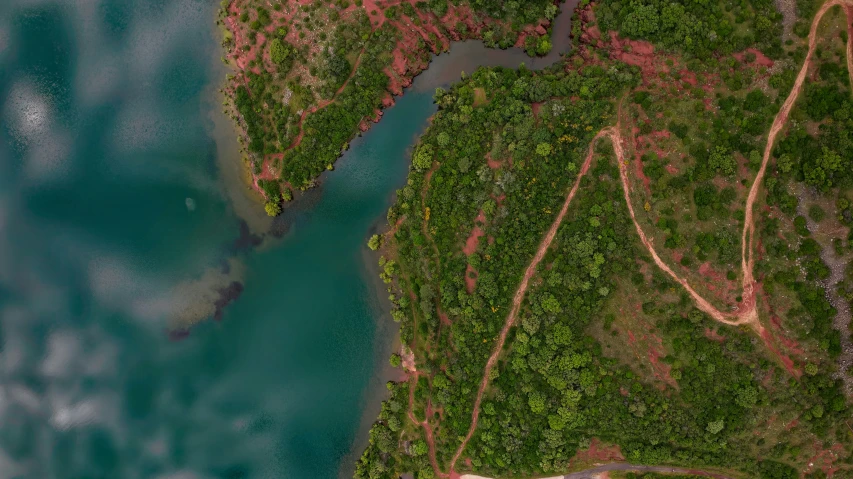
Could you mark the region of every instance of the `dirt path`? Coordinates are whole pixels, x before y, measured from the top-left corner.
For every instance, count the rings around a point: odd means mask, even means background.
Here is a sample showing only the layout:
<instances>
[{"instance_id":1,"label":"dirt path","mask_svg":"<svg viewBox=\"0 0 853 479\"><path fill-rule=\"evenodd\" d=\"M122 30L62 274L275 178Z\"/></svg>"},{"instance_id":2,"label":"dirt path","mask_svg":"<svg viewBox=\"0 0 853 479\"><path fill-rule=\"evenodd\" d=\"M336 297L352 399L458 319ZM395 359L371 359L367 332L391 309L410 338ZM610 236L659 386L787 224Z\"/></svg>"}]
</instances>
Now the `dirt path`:
<instances>
[{"instance_id":1,"label":"dirt path","mask_svg":"<svg viewBox=\"0 0 853 479\"><path fill-rule=\"evenodd\" d=\"M776 117L771 127L765 147L761 166L751 187L746 201L744 227L742 235L742 262L744 297L754 297L754 286L755 282L753 274L754 264L754 242L755 224L753 211L755 202L772 153L775 140L787 121L789 114L801 91L816 45L817 30L821 19L827 10L836 5L845 5L849 14L850 8L853 3L849 0L830 0L822 5L812 22L808 38L808 52L790 93ZM850 55L852 38L848 38L848 68L851 61Z\"/></svg>"},{"instance_id":2,"label":"dirt path","mask_svg":"<svg viewBox=\"0 0 853 479\"><path fill-rule=\"evenodd\" d=\"M418 421L413 412L414 402L414 392L418 381L419 373L413 372L411 376L409 394L407 415L412 423L423 427L428 448L428 454L431 465L437 476L443 479L449 477L449 475L441 472L437 463L434 436L432 428L428 422L429 417L426 417L424 421Z\"/></svg>"},{"instance_id":3,"label":"dirt path","mask_svg":"<svg viewBox=\"0 0 853 479\"><path fill-rule=\"evenodd\" d=\"M471 425L468 432L451 460L450 467L451 472L471 437L476 429L481 401L489 380L489 373L493 369L502 350L509 331L516 321L523 300L528 288L529 282L554 239L559 228L578 189L581 181L589 169L593 156L594 146L598 139L607 134L605 130L601 130L590 143L589 151L576 180L568 194L560 211L541 243L535 255L525 272L522 280L514 296L511 308L493 351L487 362L482 380L474 402Z\"/></svg>"},{"instance_id":4,"label":"dirt path","mask_svg":"<svg viewBox=\"0 0 853 479\"><path fill-rule=\"evenodd\" d=\"M309 114L313 114L325 108L334 102L342 92L356 73L361 61L362 55L364 53L364 49L362 49L357 58L350 74L341 86L329 100L322 100L315 106L308 109L302 113L299 122L299 132L293 142L281 152L275 155L282 155L288 151L300 145L304 133L303 128L304 122L308 115Z\"/></svg>"},{"instance_id":5,"label":"dirt path","mask_svg":"<svg viewBox=\"0 0 853 479\"><path fill-rule=\"evenodd\" d=\"M611 139L619 166L620 176L623 188L624 196L629 212L629 214L641 241L651 255L656 265L676 281L690 294L698 308L719 322L730 325L737 325L747 323L751 318L721 312L693 289L686 280L677 275L660 257L655 250L651 241L647 237L636 219L630 196L630 185L628 177L628 169L630 160L626 158L623 147L624 143L618 123L617 126L606 129L606 135Z\"/></svg>"},{"instance_id":6,"label":"dirt path","mask_svg":"<svg viewBox=\"0 0 853 479\"><path fill-rule=\"evenodd\" d=\"M514 296L511 308L493 351L486 364L473 407L471 424L468 431L451 460L448 474L440 472L432 448L430 459L436 474L443 478L454 474L454 468L476 429L481 401L489 382L489 374L496 364L509 332L516 320L530 280L554 239L583 177L588 171L593 155L594 144L605 135L611 140L618 163L623 190L630 216L641 241L652 257L656 265L683 287L691 296L697 307L717 321L729 325L748 325L764 338L764 329L758 318L754 274L754 241L755 223L753 210L775 141L785 124L792 108L800 94L816 45L816 32L821 19L827 10L836 5L844 5L848 14L848 23L853 24L853 0L830 0L821 7L813 20L808 38L809 44L808 52L790 93L774 120L768 135L761 166L751 186L745 207L745 217L742 238L742 258L743 288L742 302L735 312L722 312L694 290L685 279L677 275L660 257L637 221L631 200L628 173L629 160L626 159L621 131L621 107L617 125L602 129L590 143L588 154L575 182L555 220L543 239L534 257L531 261ZM638 466L622 463L564 476L565 479L577 479L589 477L590 473L614 470L639 470L645 472L687 472L691 470L651 466ZM848 67L853 61L853 34L847 43ZM726 477L698 471L690 473L722 478ZM851 85L853 85L853 68L851 68ZM431 439L431 429L427 437Z\"/></svg>"}]
</instances>

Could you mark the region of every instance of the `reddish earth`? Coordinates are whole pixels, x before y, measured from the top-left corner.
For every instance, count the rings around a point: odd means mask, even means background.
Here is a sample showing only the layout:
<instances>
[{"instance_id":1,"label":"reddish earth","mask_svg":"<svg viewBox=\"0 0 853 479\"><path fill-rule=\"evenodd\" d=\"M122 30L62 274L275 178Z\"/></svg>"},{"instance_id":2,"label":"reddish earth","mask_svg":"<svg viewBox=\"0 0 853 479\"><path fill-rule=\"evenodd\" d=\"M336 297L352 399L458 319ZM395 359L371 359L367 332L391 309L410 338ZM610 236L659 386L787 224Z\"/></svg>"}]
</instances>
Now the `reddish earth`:
<instances>
[{"instance_id":1,"label":"reddish earth","mask_svg":"<svg viewBox=\"0 0 853 479\"><path fill-rule=\"evenodd\" d=\"M451 323L447 314L443 311L439 305L437 305L436 308L441 324L446 325L450 325Z\"/></svg>"},{"instance_id":2,"label":"reddish earth","mask_svg":"<svg viewBox=\"0 0 853 479\"><path fill-rule=\"evenodd\" d=\"M800 92L815 48L816 30L821 18L830 7L841 4L851 5L850 0L830 0L819 9L812 23L809 35L809 50L791 92L774 120L769 133L762 164L750 190L746 203L742 246L743 300L736 311L732 313L721 312L695 291L686 280L677 275L667 264L662 261L637 221L630 196L630 183L628 179L628 168L621 131L621 107L616 126L603 128L591 142L586 160L557 217L545 236L527 269L513 299L512 307L486 365L473 407L471 425L450 463L450 474L442 473L437 466L431 428L427 423L423 423L430 446L430 461L439 477L449 477L456 474L454 468L477 426L481 401L489 380L490 371L494 368L505 343L509 331L514 324L530 281L553 240L584 175L588 172L595 142L606 135L611 141L618 162L625 200L633 223L641 242L651 255L656 265L684 288L692 298L697 308L708 314L716 321L730 325L748 325L756 331L793 376L799 377L801 372L795 368L793 360L777 351L772 333L759 322L756 306L756 282L754 278L754 229L753 206L777 135L781 130ZM639 42L622 41L621 45L630 45L631 54L615 52L615 55L632 60L628 55L648 55L654 52L653 47ZM853 35L848 41L848 52L852 47ZM610 36L613 43L620 42L614 35ZM611 452L622 458L619 450ZM410 418L416 423L415 419L410 409ZM646 67L645 59L638 66ZM822 457L823 451L814 457ZM590 450L598 449L591 445ZM632 332L629 337L634 340Z\"/></svg>"},{"instance_id":3,"label":"reddish earth","mask_svg":"<svg viewBox=\"0 0 853 479\"><path fill-rule=\"evenodd\" d=\"M603 445L598 438L593 438L590 442L590 446L584 450L579 450L576 454L570 461L570 468L577 463L595 463L623 461L625 459L618 445Z\"/></svg>"},{"instance_id":4,"label":"reddish earth","mask_svg":"<svg viewBox=\"0 0 853 479\"><path fill-rule=\"evenodd\" d=\"M581 181L588 171L593 157L593 148L596 141L607 134L607 129L598 133L590 144L588 153L576 180L571 188L561 209L542 241L534 257L531 261L514 296L511 308L491 355L486 364L482 380L476 396L472 411L472 421L467 433L450 462L450 472L454 470L455 465L476 429L482 398L489 381L489 374L496 364L507 337L509 331L516 321L521 305L526 293L530 280L534 275L539 264L556 236L557 231L567 213L569 205L577 192Z\"/></svg>"},{"instance_id":5,"label":"reddish earth","mask_svg":"<svg viewBox=\"0 0 853 479\"><path fill-rule=\"evenodd\" d=\"M660 362L660 358L665 355L653 346L650 346L648 352L648 358L652 366L655 377L669 384L675 388L677 385L676 381L669 375L672 368L670 365Z\"/></svg>"},{"instance_id":6,"label":"reddish earth","mask_svg":"<svg viewBox=\"0 0 853 479\"><path fill-rule=\"evenodd\" d=\"M677 167L676 167L671 164L667 164L665 167L665 169L668 173L673 175L678 174L679 171Z\"/></svg>"},{"instance_id":7,"label":"reddish earth","mask_svg":"<svg viewBox=\"0 0 853 479\"><path fill-rule=\"evenodd\" d=\"M713 330L706 327L704 331L705 337L711 340L721 343L725 341L726 337L719 334L717 330Z\"/></svg>"},{"instance_id":8,"label":"reddish earth","mask_svg":"<svg viewBox=\"0 0 853 479\"><path fill-rule=\"evenodd\" d=\"M621 61L630 65L639 67L643 70L644 76L654 74L655 68L654 45L645 41L625 39L619 39L617 32L610 32L610 36L611 58Z\"/></svg>"},{"instance_id":9,"label":"reddish earth","mask_svg":"<svg viewBox=\"0 0 853 479\"><path fill-rule=\"evenodd\" d=\"M410 58L420 58L423 52L418 42L423 41L435 53L449 48L450 42L468 37L479 37L483 31L502 22L475 16L468 6L451 6L444 17L438 19L433 13L425 13L416 8L419 26L403 14L392 22L402 35L402 39L392 53L393 58L392 65L384 71L390 79L388 91L396 95L402 94L404 88L410 85L414 77L428 67L428 62L419 60L411 61ZM272 72L274 68L264 47L267 35L258 32L255 42L250 42L239 19L242 0L232 0L226 9L225 26L233 35L235 46L227 53L239 70L235 83L228 88L232 93L235 85L247 83L246 71L254 60L261 59L261 65L250 68L255 73L261 73L262 69ZM281 152L265 156L262 162L261 175L252 175L254 188L262 193L257 183L259 179L274 179L276 175L271 167L272 161L283 158L283 153L300 145L303 135L302 126L307 116L316 112L333 102L355 74L362 58L359 53L349 78L332 98L305 109L299 120L299 130L294 141ZM388 21L383 11L390 6L404 3L399 1L391 4L374 0L365 0L360 8L353 4L340 12L344 18L353 15L356 9L361 8L368 14L374 30ZM264 29L267 34L274 32L279 26L291 24L298 9L285 7L284 11L270 11L273 22ZM285 40L296 46L307 45L312 51L320 45L311 32L304 38L300 38L297 29L291 28ZM518 38L522 42L526 36L547 34L548 20L529 28ZM304 65L297 65L291 74L312 77ZM370 124L366 119L357 125L361 132L369 130ZM464 24L469 33L462 35L456 29L458 23ZM390 95L382 101L383 108L393 105L393 99ZM298 5L311 5L312 0L297 0ZM414 6L417 0L402 0ZM372 120L378 121L379 115ZM433 41L431 35L438 40Z\"/></svg>"},{"instance_id":10,"label":"reddish earth","mask_svg":"<svg viewBox=\"0 0 853 479\"><path fill-rule=\"evenodd\" d=\"M475 224L469 236L466 240L465 245L463 248L463 252L467 257L476 252L479 243L479 239L485 234L480 225L486 222L484 211L480 210L475 220Z\"/></svg>"},{"instance_id":11,"label":"reddish earth","mask_svg":"<svg viewBox=\"0 0 853 479\"><path fill-rule=\"evenodd\" d=\"M805 352L797 341L784 336L783 329L780 318L771 312L771 323L779 335L777 338L779 342L787 348L791 352L798 355L805 355Z\"/></svg>"},{"instance_id":12,"label":"reddish earth","mask_svg":"<svg viewBox=\"0 0 853 479\"><path fill-rule=\"evenodd\" d=\"M811 473L819 469L828 477L833 477L834 473L840 469L840 467L834 466L834 462L838 460L840 455L845 452L844 448L841 444L837 443L828 448L823 448L821 442L815 442L813 446L816 452L807 462L808 466L805 470L806 473Z\"/></svg>"},{"instance_id":13,"label":"reddish earth","mask_svg":"<svg viewBox=\"0 0 853 479\"><path fill-rule=\"evenodd\" d=\"M502 162L498 160L496 160L492 158L490 153L487 153L486 156L487 163L489 167L489 168L494 169L500 168L502 164Z\"/></svg>"},{"instance_id":14,"label":"reddish earth","mask_svg":"<svg viewBox=\"0 0 853 479\"><path fill-rule=\"evenodd\" d=\"M798 378L802 375L802 371L797 368L796 367L793 360L788 356L781 353L775 345L774 336L771 331L763 327L760 331L760 335L766 346L781 362L787 371L794 377Z\"/></svg>"},{"instance_id":15,"label":"reddish earth","mask_svg":"<svg viewBox=\"0 0 853 479\"><path fill-rule=\"evenodd\" d=\"M633 134L635 138L635 145L634 164L635 174L641 181L648 195L651 195L651 191L650 187L651 181L644 173L643 165L641 157L641 151L639 137L635 136L639 132L639 128L633 127Z\"/></svg>"},{"instance_id":16,"label":"reddish earth","mask_svg":"<svg viewBox=\"0 0 853 479\"><path fill-rule=\"evenodd\" d=\"M696 75L691 70L684 69L678 72L681 77L681 80L687 83L692 86L698 86L698 81Z\"/></svg>"},{"instance_id":17,"label":"reddish earth","mask_svg":"<svg viewBox=\"0 0 853 479\"><path fill-rule=\"evenodd\" d=\"M534 117L534 118L538 118L538 115L542 105L543 105L543 102L535 102L531 104L532 113Z\"/></svg>"},{"instance_id":18,"label":"reddish earth","mask_svg":"<svg viewBox=\"0 0 853 479\"><path fill-rule=\"evenodd\" d=\"M745 62L744 58L746 55L746 53L751 53L756 56L753 64L769 68L774 65L774 61L765 56L762 52L754 48L750 48L743 52L732 54L740 62Z\"/></svg>"},{"instance_id":19,"label":"reddish earth","mask_svg":"<svg viewBox=\"0 0 853 479\"><path fill-rule=\"evenodd\" d=\"M478 276L478 271L472 266L469 263L466 267L465 276L466 291L470 294L474 292ZM471 276L473 272L473 277Z\"/></svg>"}]
</instances>

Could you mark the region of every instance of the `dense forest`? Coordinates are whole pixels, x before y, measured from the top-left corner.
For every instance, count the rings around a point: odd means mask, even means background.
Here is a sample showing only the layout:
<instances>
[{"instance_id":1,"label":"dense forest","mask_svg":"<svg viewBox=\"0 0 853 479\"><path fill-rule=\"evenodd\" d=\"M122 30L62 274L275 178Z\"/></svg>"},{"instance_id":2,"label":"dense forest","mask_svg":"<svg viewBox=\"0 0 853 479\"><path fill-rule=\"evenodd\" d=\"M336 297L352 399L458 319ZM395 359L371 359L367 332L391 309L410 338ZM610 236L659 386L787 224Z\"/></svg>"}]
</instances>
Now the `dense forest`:
<instances>
[{"instance_id":1,"label":"dense forest","mask_svg":"<svg viewBox=\"0 0 853 479\"><path fill-rule=\"evenodd\" d=\"M452 477L459 473L522 478L572 472L605 462L689 467L733 478L853 477L849 396L853 385L850 305L853 295L853 72L849 71L853 12L850 0L784 0L582 1L574 13L573 53L545 70L482 68L433 96L439 110L413 150L409 174L387 215L388 231L370 238L367 246L376 252L403 347L389 359L408 379L388 384L388 394L354 474L358 479ZM453 41L477 37L492 48L523 47L529 55L546 55L551 48L549 25L559 10L555 1L440 0L418 1L341 0L309 2L225 0L219 20L226 32L223 44L236 73L228 79L226 108L242 130L246 164L271 216L330 169L355 135L368 129L437 52L446 51ZM656 473L623 472L610 477L665 477Z\"/></svg>"},{"instance_id":2,"label":"dense forest","mask_svg":"<svg viewBox=\"0 0 853 479\"><path fill-rule=\"evenodd\" d=\"M771 125L781 112L809 51L806 36L820 4L800 0L785 19L772 2L673 3L640 0L580 6L577 15L575 55L545 71L482 69L434 97L440 110L414 150L409 178L388 214L389 232L369 241L378 254L404 347L390 362L405 369L409 380L388 383L389 394L355 474L357 478L395 478L406 471L427 479L467 471L494 477L533 477L566 473L606 461L699 468L734 478L853 477L848 379L849 311L843 308L853 295L851 161L851 78L846 68L847 19L841 7L831 8L814 31L818 46L807 67L809 78L785 120L764 172L762 159ZM706 314L684 287L660 267L637 235L642 230L663 262L718 310L737 312L754 305L757 327L727 325ZM742 291L741 249L748 193L759 171L764 175L754 207L756 234L744 248L756 247L755 284ZM576 180L578 189L541 261L528 277L526 271ZM616 127L627 140L619 146L597 133ZM516 321L510 325L514 300L521 300ZM665 477L657 474L625 473L622 477ZM615 147L628 151L621 163Z\"/></svg>"},{"instance_id":3,"label":"dense forest","mask_svg":"<svg viewBox=\"0 0 853 479\"><path fill-rule=\"evenodd\" d=\"M219 22L226 29L223 45L229 51L226 60L237 67L237 74L230 78L227 93L229 113L242 129L245 158L254 185L267 201L267 212L273 216L281 211L280 203L291 197L293 189L302 190L312 187L321 173L332 168L335 161L347 149L349 140L379 118L379 110L394 103L391 94L400 94L413 77L428 66L431 54L448 50L451 41L475 37L496 48L506 48L521 42L530 55L545 55L552 47L545 28L558 12L558 7L550 0L515 1L475 0L469 2L438 0L394 3L340 0L305 4L284 1L224 0Z\"/></svg>"}]
</instances>

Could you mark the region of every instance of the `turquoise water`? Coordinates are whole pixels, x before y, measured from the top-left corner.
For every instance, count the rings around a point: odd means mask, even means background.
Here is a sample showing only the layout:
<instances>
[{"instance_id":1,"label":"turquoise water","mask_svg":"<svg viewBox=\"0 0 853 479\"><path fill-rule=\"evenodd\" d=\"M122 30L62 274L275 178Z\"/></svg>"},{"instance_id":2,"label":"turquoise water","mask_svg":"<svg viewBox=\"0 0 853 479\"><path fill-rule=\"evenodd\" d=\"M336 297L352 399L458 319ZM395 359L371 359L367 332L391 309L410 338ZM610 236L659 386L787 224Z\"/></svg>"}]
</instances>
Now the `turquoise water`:
<instances>
[{"instance_id":1,"label":"turquoise water","mask_svg":"<svg viewBox=\"0 0 853 479\"><path fill-rule=\"evenodd\" d=\"M358 138L322 184L271 225L239 179L241 169L229 121L216 111L222 98L215 91L225 75L213 25L218 0L5 0L0 3L0 479L34 478L332 478L349 475L366 439L366 429L378 412L395 326L383 309L384 293L371 269L377 258L364 247L368 235L381 228L393 193L406 179L408 149L435 110L430 91L483 61L476 44L467 43L438 59L434 77L425 76L362 138ZM211 318L184 335L169 335L171 321ZM518 50L490 57L488 63L516 63Z\"/></svg>"},{"instance_id":2,"label":"turquoise water","mask_svg":"<svg viewBox=\"0 0 853 479\"><path fill-rule=\"evenodd\" d=\"M366 261L364 242L406 174L406 150L434 108L428 94L407 95L370 134L371 144L358 140L323 186L288 214L289 234L237 255L232 247L241 230L228 190L242 187L223 181L216 156L230 140L216 137L210 111L219 101L210 89L223 79L213 22L215 2L122 0L67 2L8 0L0 3L0 258L0 478L268 478L333 478L350 471L364 434L363 415L376 416L381 367L390 352L392 334ZM244 294L224 310L220 321L206 321L182 341L171 341L167 332L170 318L212 314L219 291L235 281L244 284ZM260 218L248 218L251 224L265 226Z\"/></svg>"}]
</instances>

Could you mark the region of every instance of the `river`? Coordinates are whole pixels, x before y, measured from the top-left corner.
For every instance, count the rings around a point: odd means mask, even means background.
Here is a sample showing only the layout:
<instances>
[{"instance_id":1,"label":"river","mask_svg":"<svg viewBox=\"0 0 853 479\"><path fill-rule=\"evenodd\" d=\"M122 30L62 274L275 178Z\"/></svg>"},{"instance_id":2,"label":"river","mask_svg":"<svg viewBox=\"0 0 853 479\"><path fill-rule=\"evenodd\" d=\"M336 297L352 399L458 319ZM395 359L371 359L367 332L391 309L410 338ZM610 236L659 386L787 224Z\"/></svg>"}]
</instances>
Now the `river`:
<instances>
[{"instance_id":1,"label":"river","mask_svg":"<svg viewBox=\"0 0 853 479\"><path fill-rule=\"evenodd\" d=\"M477 42L460 42L434 63L367 134L355 139L332 173L271 224L241 181L233 130L221 112L217 88L225 76L214 23L217 0L6 0L0 3L0 424L0 478L332 478L350 475L378 410L396 330L365 245L368 236L384 227L384 214L407 174L409 149L435 110L431 91L484 64L545 66L567 48L570 15L561 15L550 58L531 62L520 50L490 51ZM213 316L182 335L168 334L171 319Z\"/></svg>"}]
</instances>

